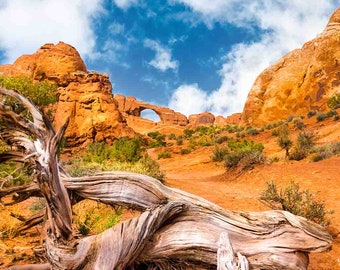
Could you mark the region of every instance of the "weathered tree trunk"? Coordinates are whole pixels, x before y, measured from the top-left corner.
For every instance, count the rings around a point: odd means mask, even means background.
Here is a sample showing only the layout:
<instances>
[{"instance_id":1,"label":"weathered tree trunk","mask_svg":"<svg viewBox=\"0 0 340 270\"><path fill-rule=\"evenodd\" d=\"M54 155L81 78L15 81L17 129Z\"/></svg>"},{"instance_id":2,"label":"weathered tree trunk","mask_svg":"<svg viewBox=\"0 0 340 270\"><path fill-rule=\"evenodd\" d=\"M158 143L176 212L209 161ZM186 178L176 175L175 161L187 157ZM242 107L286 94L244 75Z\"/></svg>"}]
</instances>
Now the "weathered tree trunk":
<instances>
[{"instance_id":1,"label":"weathered tree trunk","mask_svg":"<svg viewBox=\"0 0 340 270\"><path fill-rule=\"evenodd\" d=\"M245 256L238 255L240 266L248 261L250 269L308 269L308 252L320 252L330 249L331 238L324 228L318 225L284 211L269 211L258 213L233 212L224 209L199 197L177 189L166 187L153 178L138 174L122 172L110 172L91 176L75 178L69 177L58 165L56 155L58 145L66 128L66 124L56 135L48 120L40 114L34 106L16 92L0 89L0 94L7 95L18 99L31 113L33 121L28 120L12 111L2 103L0 107L0 113L3 121L8 123L7 128L2 133L4 138L11 143L27 149L25 153L13 152L0 156L0 161L9 160L21 161L30 159L35 165L37 172L37 184L21 187L0 190L0 196L16 193L18 200L27 197L27 194L40 194L46 199L49 224L45 246L49 265L37 265L37 267L50 267L54 269L137 269L141 266L147 266L151 269L181 269L188 265L198 265L209 268L217 268L217 253L225 254L225 248L219 244L220 236L227 233L232 252ZM100 234L79 239L74 239L71 228L72 222L70 199L66 190L81 197L100 201L107 204L120 205L144 211L139 217L122 222Z\"/></svg>"}]
</instances>

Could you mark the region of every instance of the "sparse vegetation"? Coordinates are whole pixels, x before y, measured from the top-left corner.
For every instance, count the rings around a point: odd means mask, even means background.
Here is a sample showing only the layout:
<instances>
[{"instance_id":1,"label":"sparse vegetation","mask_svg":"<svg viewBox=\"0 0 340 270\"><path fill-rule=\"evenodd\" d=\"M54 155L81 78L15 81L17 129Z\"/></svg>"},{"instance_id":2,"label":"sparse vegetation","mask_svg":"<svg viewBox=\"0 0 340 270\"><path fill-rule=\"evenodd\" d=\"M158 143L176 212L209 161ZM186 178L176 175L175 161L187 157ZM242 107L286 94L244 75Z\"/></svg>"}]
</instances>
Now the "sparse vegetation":
<instances>
[{"instance_id":1,"label":"sparse vegetation","mask_svg":"<svg viewBox=\"0 0 340 270\"><path fill-rule=\"evenodd\" d=\"M289 158L289 151L292 146L293 143L291 139L290 138L290 134L289 129L287 124L285 125L283 125L277 128L276 131L278 133L275 133L277 137L277 141L279 146L286 151L285 153L287 158Z\"/></svg>"},{"instance_id":2,"label":"sparse vegetation","mask_svg":"<svg viewBox=\"0 0 340 270\"><path fill-rule=\"evenodd\" d=\"M334 110L340 108L340 95L339 93L334 95L327 101L327 103L328 107L332 110Z\"/></svg>"},{"instance_id":3,"label":"sparse vegetation","mask_svg":"<svg viewBox=\"0 0 340 270\"><path fill-rule=\"evenodd\" d=\"M162 147L166 146L165 135L160 133L161 132L155 131L157 132L149 132L148 135L152 140L148 143L148 147L151 148L155 148Z\"/></svg>"},{"instance_id":4,"label":"sparse vegetation","mask_svg":"<svg viewBox=\"0 0 340 270\"><path fill-rule=\"evenodd\" d=\"M296 141L296 145L295 145L291 154L288 159L295 160L301 160L307 157L307 155L311 153L312 149L315 144L315 136L313 132L309 131L303 131L299 133Z\"/></svg>"},{"instance_id":5,"label":"sparse vegetation","mask_svg":"<svg viewBox=\"0 0 340 270\"><path fill-rule=\"evenodd\" d=\"M46 106L53 103L57 102L57 95L56 91L58 86L47 81L33 82L29 77L8 77L0 76L0 87L10 89L14 89L21 93L24 96L30 99L35 105L40 106Z\"/></svg>"},{"instance_id":6,"label":"sparse vegetation","mask_svg":"<svg viewBox=\"0 0 340 270\"><path fill-rule=\"evenodd\" d=\"M122 210L121 208L113 208L104 204L98 203L94 206L94 202L91 202L89 206L82 204L82 208L75 206L77 215L74 216L74 224L80 234L85 236L91 234L96 234L100 233L109 228L110 228L119 222L121 218Z\"/></svg>"},{"instance_id":7,"label":"sparse vegetation","mask_svg":"<svg viewBox=\"0 0 340 270\"><path fill-rule=\"evenodd\" d=\"M278 209L288 211L296 215L302 216L312 221L325 226L329 224L330 222L327 216L333 212L331 211L327 211L324 204L315 200L315 195L308 190L301 190L299 184L293 181L284 189L278 189L277 185L273 182L267 182L267 189L263 191L260 198L269 205L272 209Z\"/></svg>"},{"instance_id":8,"label":"sparse vegetation","mask_svg":"<svg viewBox=\"0 0 340 270\"><path fill-rule=\"evenodd\" d=\"M158 155L158 159L164 159L171 158L172 155L171 152L167 151L163 152L159 152Z\"/></svg>"},{"instance_id":9,"label":"sparse vegetation","mask_svg":"<svg viewBox=\"0 0 340 270\"><path fill-rule=\"evenodd\" d=\"M237 141L233 139L230 139L227 146L223 147L214 147L213 153L211 157L213 161L225 161L225 167L229 170L238 168L239 172L242 173L248 170L253 168L257 164L264 164L265 158L262 153L264 146L260 143L256 143L252 141L250 142L246 140L241 141Z\"/></svg>"},{"instance_id":10,"label":"sparse vegetation","mask_svg":"<svg viewBox=\"0 0 340 270\"><path fill-rule=\"evenodd\" d=\"M190 148L182 148L180 151L181 155L183 155L188 154L192 152L192 149Z\"/></svg>"}]
</instances>

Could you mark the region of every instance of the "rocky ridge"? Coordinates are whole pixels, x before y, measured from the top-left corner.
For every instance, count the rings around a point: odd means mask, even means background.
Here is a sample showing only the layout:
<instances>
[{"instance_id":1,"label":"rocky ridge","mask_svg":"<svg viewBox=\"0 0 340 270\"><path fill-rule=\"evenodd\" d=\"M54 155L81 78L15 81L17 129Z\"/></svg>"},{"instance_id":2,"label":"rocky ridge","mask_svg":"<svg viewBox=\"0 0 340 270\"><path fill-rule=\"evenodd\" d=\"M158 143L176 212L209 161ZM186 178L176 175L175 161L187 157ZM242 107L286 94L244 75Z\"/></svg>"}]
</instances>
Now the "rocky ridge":
<instances>
[{"instance_id":1,"label":"rocky ridge","mask_svg":"<svg viewBox=\"0 0 340 270\"><path fill-rule=\"evenodd\" d=\"M242 118L243 123L251 125L258 126L285 119L289 116L294 116L305 115L310 111L320 112L327 110L327 100L333 95L340 92L340 49L339 45L340 39L340 8L333 13L324 31L316 38L304 44L302 48L293 51L284 56L276 63L262 72L257 78L250 91L243 111Z\"/></svg>"}]
</instances>

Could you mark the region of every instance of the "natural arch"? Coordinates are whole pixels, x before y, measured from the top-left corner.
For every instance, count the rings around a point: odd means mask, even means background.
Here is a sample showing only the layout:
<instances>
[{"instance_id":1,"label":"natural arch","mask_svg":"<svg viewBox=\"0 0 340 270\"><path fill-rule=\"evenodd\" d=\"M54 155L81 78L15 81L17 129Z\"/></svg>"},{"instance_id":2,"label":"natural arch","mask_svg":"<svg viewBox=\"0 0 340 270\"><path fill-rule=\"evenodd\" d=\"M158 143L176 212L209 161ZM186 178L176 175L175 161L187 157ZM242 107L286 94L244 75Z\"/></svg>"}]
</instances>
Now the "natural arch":
<instances>
[{"instance_id":1,"label":"natural arch","mask_svg":"<svg viewBox=\"0 0 340 270\"><path fill-rule=\"evenodd\" d=\"M142 109L140 113L140 117L150 120L154 122L160 122L161 120L161 119L158 113L151 109Z\"/></svg>"}]
</instances>

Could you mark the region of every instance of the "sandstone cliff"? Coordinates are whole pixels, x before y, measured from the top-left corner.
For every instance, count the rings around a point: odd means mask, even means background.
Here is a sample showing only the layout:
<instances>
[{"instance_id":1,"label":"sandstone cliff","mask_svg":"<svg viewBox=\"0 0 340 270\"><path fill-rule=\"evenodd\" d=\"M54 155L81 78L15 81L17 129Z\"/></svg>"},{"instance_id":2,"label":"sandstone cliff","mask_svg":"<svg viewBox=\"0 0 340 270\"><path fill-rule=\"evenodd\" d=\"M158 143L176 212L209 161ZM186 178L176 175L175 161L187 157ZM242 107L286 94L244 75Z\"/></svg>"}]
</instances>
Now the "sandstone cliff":
<instances>
[{"instance_id":1,"label":"sandstone cliff","mask_svg":"<svg viewBox=\"0 0 340 270\"><path fill-rule=\"evenodd\" d=\"M327 110L327 100L333 95L340 92L340 8L334 12L325 30L317 37L311 41L307 42L301 49L297 49L289 53L280 59L277 63L263 71L256 80L248 96L244 109L242 117L242 121L247 124L258 126L284 119L290 116L305 115L310 111L322 111Z\"/></svg>"},{"instance_id":2,"label":"sandstone cliff","mask_svg":"<svg viewBox=\"0 0 340 270\"><path fill-rule=\"evenodd\" d=\"M63 124L66 118L70 116L70 123L65 135L68 145L72 147L76 146L80 146L92 141L105 141L109 142L121 136L132 136L136 134L127 124L118 109L118 103L113 97L111 83L107 75L87 71L86 66L75 48L60 41L58 44L45 44L35 53L31 55L24 55L20 57L11 65L6 65L0 66L0 74L7 76L27 76L34 80L48 80L57 84L58 88L59 98L55 111L54 120L57 129Z\"/></svg>"}]
</instances>

